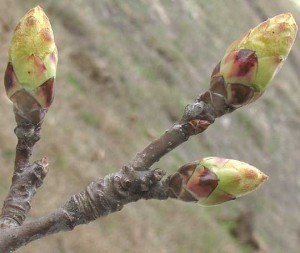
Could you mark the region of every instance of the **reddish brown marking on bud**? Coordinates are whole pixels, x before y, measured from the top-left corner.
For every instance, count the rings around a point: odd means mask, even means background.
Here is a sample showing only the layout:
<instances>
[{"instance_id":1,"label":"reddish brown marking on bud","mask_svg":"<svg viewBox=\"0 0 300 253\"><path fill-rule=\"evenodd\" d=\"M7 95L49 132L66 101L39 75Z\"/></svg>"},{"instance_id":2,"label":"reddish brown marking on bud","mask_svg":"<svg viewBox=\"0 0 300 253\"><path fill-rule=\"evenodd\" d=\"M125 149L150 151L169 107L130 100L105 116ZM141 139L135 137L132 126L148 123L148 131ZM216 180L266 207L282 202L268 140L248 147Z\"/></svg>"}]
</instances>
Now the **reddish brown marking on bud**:
<instances>
[{"instance_id":1,"label":"reddish brown marking on bud","mask_svg":"<svg viewBox=\"0 0 300 253\"><path fill-rule=\"evenodd\" d=\"M194 175L188 183L186 188L195 195L199 199L208 197L214 190L217 187L218 183L218 178L216 174L210 170L209 170L205 168L205 169L201 171L198 175Z\"/></svg>"},{"instance_id":2,"label":"reddish brown marking on bud","mask_svg":"<svg viewBox=\"0 0 300 253\"><path fill-rule=\"evenodd\" d=\"M215 108L215 116L218 117L222 116L225 113L224 110L228 109L227 96L226 99L223 95L215 93L211 91L208 91L203 94L202 93L199 99L204 102L211 105Z\"/></svg>"},{"instance_id":3,"label":"reddish brown marking on bud","mask_svg":"<svg viewBox=\"0 0 300 253\"><path fill-rule=\"evenodd\" d=\"M53 77L49 79L36 89L36 96L42 98L43 102L42 108L49 108L53 101L55 93L54 84L54 79Z\"/></svg>"},{"instance_id":4,"label":"reddish brown marking on bud","mask_svg":"<svg viewBox=\"0 0 300 253\"><path fill-rule=\"evenodd\" d=\"M50 60L54 63L56 64L57 62L57 54L55 53L51 53L49 56Z\"/></svg>"},{"instance_id":5,"label":"reddish brown marking on bud","mask_svg":"<svg viewBox=\"0 0 300 253\"><path fill-rule=\"evenodd\" d=\"M40 75L44 74L45 70L46 72L47 70L43 62L39 57L34 55L33 53L32 55L31 55L28 57L30 61L31 59L29 58L33 58L36 68L37 66L38 72L39 73L35 73L33 74ZM32 72L28 71L28 74L32 74Z\"/></svg>"},{"instance_id":6,"label":"reddish brown marking on bud","mask_svg":"<svg viewBox=\"0 0 300 253\"><path fill-rule=\"evenodd\" d=\"M245 104L250 101L250 100L254 95L254 91L252 87L241 84L228 84L230 85L231 93L231 99L229 102L230 105L235 106L241 106Z\"/></svg>"},{"instance_id":7,"label":"reddish brown marking on bud","mask_svg":"<svg viewBox=\"0 0 300 253\"><path fill-rule=\"evenodd\" d=\"M40 31L40 35L43 41L50 42L52 42L54 40L52 32L47 28L45 28Z\"/></svg>"},{"instance_id":8,"label":"reddish brown marking on bud","mask_svg":"<svg viewBox=\"0 0 300 253\"><path fill-rule=\"evenodd\" d=\"M220 157L214 157L214 159L215 163L216 163L220 166L224 166L228 161L228 159Z\"/></svg>"},{"instance_id":9,"label":"reddish brown marking on bud","mask_svg":"<svg viewBox=\"0 0 300 253\"><path fill-rule=\"evenodd\" d=\"M25 25L28 27L33 27L37 26L38 22L38 20L33 16L29 16L26 20Z\"/></svg>"},{"instance_id":10,"label":"reddish brown marking on bud","mask_svg":"<svg viewBox=\"0 0 300 253\"><path fill-rule=\"evenodd\" d=\"M37 101L33 98L31 94L30 94L25 90L24 89L17 91L11 98L12 102L16 105L16 107L24 112L30 112L34 110L39 107L40 107Z\"/></svg>"},{"instance_id":11,"label":"reddish brown marking on bud","mask_svg":"<svg viewBox=\"0 0 300 253\"><path fill-rule=\"evenodd\" d=\"M278 34L279 33L287 31L290 31L287 27L286 23L281 23L277 26L278 28L277 32L278 30Z\"/></svg>"},{"instance_id":12,"label":"reddish brown marking on bud","mask_svg":"<svg viewBox=\"0 0 300 253\"><path fill-rule=\"evenodd\" d=\"M15 31L19 30L21 26L21 22L18 22L17 26L15 27Z\"/></svg>"},{"instance_id":13,"label":"reddish brown marking on bud","mask_svg":"<svg viewBox=\"0 0 300 253\"><path fill-rule=\"evenodd\" d=\"M208 91L203 94L201 94L200 99L202 101L208 104L212 104L211 92Z\"/></svg>"},{"instance_id":14,"label":"reddish brown marking on bud","mask_svg":"<svg viewBox=\"0 0 300 253\"><path fill-rule=\"evenodd\" d=\"M212 91L211 95L212 99L212 103L211 103L215 109L217 116L218 117L222 115L222 112L224 115L224 108L226 108L227 103L226 99L228 98L226 97L225 99L225 97L219 94L213 93Z\"/></svg>"},{"instance_id":15,"label":"reddish brown marking on bud","mask_svg":"<svg viewBox=\"0 0 300 253\"><path fill-rule=\"evenodd\" d=\"M248 179L255 179L257 177L257 173L253 170L246 169L244 170L245 172L245 177Z\"/></svg>"},{"instance_id":16,"label":"reddish brown marking on bud","mask_svg":"<svg viewBox=\"0 0 300 253\"><path fill-rule=\"evenodd\" d=\"M191 194L191 193L186 190L184 190L178 197L182 200L186 202L196 202L199 200Z\"/></svg>"},{"instance_id":17,"label":"reddish brown marking on bud","mask_svg":"<svg viewBox=\"0 0 300 253\"><path fill-rule=\"evenodd\" d=\"M172 191L176 196L177 197L179 196L182 190L183 183L183 179L181 175L178 173L177 173L173 175L170 180L169 185L169 186Z\"/></svg>"},{"instance_id":18,"label":"reddish brown marking on bud","mask_svg":"<svg viewBox=\"0 0 300 253\"><path fill-rule=\"evenodd\" d=\"M215 93L221 94L222 96L227 97L226 83L225 82L223 76L212 76L210 84L211 86L210 90L214 92Z\"/></svg>"},{"instance_id":19,"label":"reddish brown marking on bud","mask_svg":"<svg viewBox=\"0 0 300 253\"><path fill-rule=\"evenodd\" d=\"M220 71L220 68L221 60L215 67L213 71L212 70L211 78L217 75L219 75Z\"/></svg>"},{"instance_id":20,"label":"reddish brown marking on bud","mask_svg":"<svg viewBox=\"0 0 300 253\"><path fill-rule=\"evenodd\" d=\"M244 76L248 74L256 65L258 61L255 51L247 49L242 49L238 51L234 60L236 62L234 63L239 65L239 69L237 73L237 76Z\"/></svg>"},{"instance_id":21,"label":"reddish brown marking on bud","mask_svg":"<svg viewBox=\"0 0 300 253\"><path fill-rule=\"evenodd\" d=\"M212 171L205 168L201 174L199 182L199 185L204 186L211 186L214 190L217 186L219 181L217 175Z\"/></svg>"},{"instance_id":22,"label":"reddish brown marking on bud","mask_svg":"<svg viewBox=\"0 0 300 253\"><path fill-rule=\"evenodd\" d=\"M228 193L224 192L220 192L219 194L214 194L213 201L213 205L215 205L223 203L228 201L235 200L236 198L236 197Z\"/></svg>"},{"instance_id":23,"label":"reddish brown marking on bud","mask_svg":"<svg viewBox=\"0 0 300 253\"><path fill-rule=\"evenodd\" d=\"M26 90L22 89L14 94L11 98L12 102L14 103L14 107L15 115L17 122L23 121L25 120L30 122L34 124L37 124L41 122L45 116L47 110L43 109L39 104L32 96L31 94L26 91Z\"/></svg>"},{"instance_id":24,"label":"reddish brown marking on bud","mask_svg":"<svg viewBox=\"0 0 300 253\"><path fill-rule=\"evenodd\" d=\"M17 80L12 64L9 62L6 69L5 73L4 82L7 95L8 94L10 90L11 89L16 85L17 81Z\"/></svg>"},{"instance_id":25,"label":"reddish brown marking on bud","mask_svg":"<svg viewBox=\"0 0 300 253\"><path fill-rule=\"evenodd\" d=\"M182 166L178 171L182 176L184 176L185 181L186 181L191 177L195 170L198 164L198 162L191 162L193 163L189 163Z\"/></svg>"},{"instance_id":26,"label":"reddish brown marking on bud","mask_svg":"<svg viewBox=\"0 0 300 253\"><path fill-rule=\"evenodd\" d=\"M251 184L245 184L244 186L243 184L243 189L241 189L245 192L248 192L252 190L253 190L253 185Z\"/></svg>"},{"instance_id":27,"label":"reddish brown marking on bud","mask_svg":"<svg viewBox=\"0 0 300 253\"><path fill-rule=\"evenodd\" d=\"M186 122L183 126L187 132L191 135L195 135L204 131L211 123L205 120L192 120L187 123Z\"/></svg>"},{"instance_id":28,"label":"reddish brown marking on bud","mask_svg":"<svg viewBox=\"0 0 300 253\"><path fill-rule=\"evenodd\" d=\"M208 125L209 127L211 123L205 120L191 120L189 123L192 127L195 132L195 133L199 133L202 132L208 128Z\"/></svg>"}]
</instances>

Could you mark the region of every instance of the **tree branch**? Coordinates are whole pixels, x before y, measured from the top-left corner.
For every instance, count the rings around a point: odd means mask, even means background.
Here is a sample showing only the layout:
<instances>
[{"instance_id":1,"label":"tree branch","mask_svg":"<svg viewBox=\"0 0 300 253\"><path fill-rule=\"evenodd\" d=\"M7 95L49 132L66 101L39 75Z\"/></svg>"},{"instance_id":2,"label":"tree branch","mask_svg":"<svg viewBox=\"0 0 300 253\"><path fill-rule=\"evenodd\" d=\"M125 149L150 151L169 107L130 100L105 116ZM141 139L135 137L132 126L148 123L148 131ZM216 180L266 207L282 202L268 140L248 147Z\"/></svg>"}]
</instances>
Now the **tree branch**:
<instances>
[{"instance_id":1,"label":"tree branch","mask_svg":"<svg viewBox=\"0 0 300 253\"><path fill-rule=\"evenodd\" d=\"M149 170L152 165L167 153L189 139L189 137L204 131L218 117L230 111L225 103L215 105L212 101L205 102L202 94L198 99L186 107L181 120L175 124L160 137L152 142L131 161L118 172L105 177L89 184L84 191L72 196L63 206L47 216L41 218L33 221L22 224L30 207L30 202L34 194L37 187L41 185L43 179L46 174L45 168L45 164L35 163L39 166L30 165L29 160L34 143L38 140L39 134L39 127L27 126L17 127L16 131L19 141L17 149L15 173L11 190L3 210L8 210L9 217L13 217L14 226L2 226L3 230L0 230L0 252L6 253L25 245L32 241L60 231L68 231L73 229L76 225L84 224L111 213L121 210L125 204L143 199L158 199L163 200L174 196L169 187L169 176L166 180L160 181L165 174L165 172L159 169ZM15 208L12 204L8 205L8 203L16 203L20 206L26 206L23 209ZM42 166L37 177L34 168ZM11 220L4 215L3 218L8 224ZM27 196L19 199L22 195ZM19 192L13 190L18 188ZM27 187L20 187L25 184Z\"/></svg>"},{"instance_id":2,"label":"tree branch","mask_svg":"<svg viewBox=\"0 0 300 253\"><path fill-rule=\"evenodd\" d=\"M75 226L88 223L100 217L105 216L113 212L120 211L125 204L142 199L167 199L169 196L168 178L160 182L161 178L165 175L165 172L159 169L144 171L136 171L128 167L124 167L118 172L107 176L89 184L84 191L72 196L61 208L46 216L30 222L26 222L21 226L0 230L0 253L7 253L15 250L25 245L34 240L39 239L48 235L62 231L71 231Z\"/></svg>"},{"instance_id":3,"label":"tree branch","mask_svg":"<svg viewBox=\"0 0 300 253\"><path fill-rule=\"evenodd\" d=\"M36 192L36 189L41 186L46 175L48 163L46 158L43 159L30 164L30 159L34 145L40 138L40 124L35 125L22 121L15 129L15 133L18 139L16 150L14 173L12 179L12 184L9 193L4 202L0 220L0 227L11 227L20 226L24 221L31 207L31 201Z\"/></svg>"},{"instance_id":4,"label":"tree branch","mask_svg":"<svg viewBox=\"0 0 300 253\"><path fill-rule=\"evenodd\" d=\"M162 180L166 173L160 169L150 169L153 164L169 152L195 135L204 131L219 117L256 100L262 95L267 85L285 60L295 39L297 27L291 14L283 14L268 20L253 29L229 47L221 61L212 72L210 83L210 89L186 107L181 120L175 124L160 137L152 142L117 172L90 183L83 191L70 197L62 207L39 219L24 222L31 207L31 201L46 175L48 163L46 158L31 164L30 159L34 145L39 140L41 124L54 98L54 80L56 75L57 53L51 26L47 17L41 8L37 6L26 14L16 27L9 52L9 60L4 81L7 94L13 103L17 125L15 132L18 139L12 183L8 196L5 200L0 218L0 253L9 253L35 240L60 231L69 231L78 225L88 223L98 218L120 210L127 204L142 199L156 199L163 200L177 197L186 201L198 201L205 196L205 204L218 204L244 194L252 188L241 179L249 180L260 176L259 182L254 180L253 188L268 177L257 170L240 170L243 177L237 179L236 174L223 176L223 184L227 185L231 180L237 185L233 194L217 187L222 178L218 176L219 166L226 169L222 159L215 161L215 172L209 169L212 165L208 162L204 164L191 163L181 167L179 172ZM38 34L36 44L40 47L31 47L32 31ZM269 36L265 43L261 43L257 47L257 41ZM260 57L268 59L260 62ZM284 36L278 35L285 30ZM267 35L266 26L269 30Z\"/></svg>"},{"instance_id":5,"label":"tree branch","mask_svg":"<svg viewBox=\"0 0 300 253\"><path fill-rule=\"evenodd\" d=\"M219 117L225 114L225 113L232 112L234 109L229 106L225 103L216 103L216 101L208 100L206 96L210 96L211 92L207 90L207 92L203 94L191 104L187 105L180 121L174 125L168 130L159 138L150 143L142 152L138 153L134 159L127 165L136 170L146 170L148 169L163 156L181 144L187 141L190 136L198 134L206 130L215 120L215 118ZM225 99L220 97L219 100L223 100Z\"/></svg>"}]
</instances>

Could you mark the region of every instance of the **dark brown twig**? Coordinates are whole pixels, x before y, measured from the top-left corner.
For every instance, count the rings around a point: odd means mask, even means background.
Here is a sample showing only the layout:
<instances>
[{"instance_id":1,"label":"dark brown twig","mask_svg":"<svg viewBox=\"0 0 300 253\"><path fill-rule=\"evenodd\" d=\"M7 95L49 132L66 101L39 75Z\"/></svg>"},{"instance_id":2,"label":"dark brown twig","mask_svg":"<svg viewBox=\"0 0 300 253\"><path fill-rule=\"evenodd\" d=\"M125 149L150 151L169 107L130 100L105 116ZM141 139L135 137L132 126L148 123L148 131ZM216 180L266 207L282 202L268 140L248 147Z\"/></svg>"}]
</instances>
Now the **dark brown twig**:
<instances>
[{"instance_id":1,"label":"dark brown twig","mask_svg":"<svg viewBox=\"0 0 300 253\"><path fill-rule=\"evenodd\" d=\"M12 179L12 184L9 193L4 202L0 220L0 227L12 227L21 225L24 221L31 207L31 201L38 187L40 187L47 172L46 168L48 164L47 159L43 159L30 164L30 159L34 145L40 138L40 125L34 125L24 122L23 122L16 127L15 132L18 139L16 150L14 173Z\"/></svg>"},{"instance_id":2,"label":"dark brown twig","mask_svg":"<svg viewBox=\"0 0 300 253\"><path fill-rule=\"evenodd\" d=\"M203 101L199 98L193 103L186 106L184 113L180 121L174 125L169 129L160 137L152 142L141 152L137 154L135 158L127 165L136 170L146 170L148 169L163 156L181 144L187 141L189 137L205 131L208 126L213 123L216 117L215 109L212 105L207 103Z\"/></svg>"},{"instance_id":3,"label":"dark brown twig","mask_svg":"<svg viewBox=\"0 0 300 253\"><path fill-rule=\"evenodd\" d=\"M6 253L25 245L32 241L60 231L67 231L71 230L76 226L87 223L105 215L121 210L125 204L143 199L166 199L174 196L169 189L169 176L166 180L160 181L165 174L161 169L149 170L152 165L167 153L189 139L189 137L204 131L215 119L232 110L224 103L217 107L213 103L204 101L203 95L191 104L187 106L181 119L177 124L175 124L160 137L152 142L131 161L118 172L107 176L94 182L87 186L85 190L71 197L63 206L47 216L22 224L30 208L30 201L36 189L42 182L43 177L46 175L45 166L40 171L39 177L34 172L34 166L29 164L29 159L34 143L38 140L39 132L39 128L17 128L16 132L19 139L18 148L19 152L16 157L16 170L11 191L9 200L6 204L4 210L8 210L7 214L15 213L19 214L18 219L12 216L16 224L22 226L10 226L0 230L0 252ZM14 188L23 190L21 186L27 182L26 180L33 182L30 186L31 192L24 191L27 195L20 202L29 204L22 210L16 209L7 203L20 203L15 200L19 198L20 191L14 194Z\"/></svg>"},{"instance_id":4,"label":"dark brown twig","mask_svg":"<svg viewBox=\"0 0 300 253\"><path fill-rule=\"evenodd\" d=\"M140 199L167 199L169 196L168 179L164 181L159 182L165 173L159 169L144 171L136 171L124 166L118 173L111 174L88 185L85 190L73 196L65 203L63 207L44 217L30 222L26 222L21 226L0 230L0 253L7 253L13 251L22 246L27 244L32 241L60 231L71 231L76 225L84 224L113 212L121 210L125 204L136 201Z\"/></svg>"}]
</instances>

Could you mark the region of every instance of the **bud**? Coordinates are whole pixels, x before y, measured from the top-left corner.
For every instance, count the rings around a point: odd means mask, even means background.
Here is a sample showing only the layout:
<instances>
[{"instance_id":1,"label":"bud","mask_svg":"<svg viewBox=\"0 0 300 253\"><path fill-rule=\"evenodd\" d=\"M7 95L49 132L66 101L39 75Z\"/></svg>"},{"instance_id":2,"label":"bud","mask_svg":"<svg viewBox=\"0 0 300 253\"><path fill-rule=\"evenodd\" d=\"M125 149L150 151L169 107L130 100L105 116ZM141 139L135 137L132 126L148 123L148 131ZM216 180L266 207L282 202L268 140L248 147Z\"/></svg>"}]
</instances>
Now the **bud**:
<instances>
[{"instance_id":1,"label":"bud","mask_svg":"<svg viewBox=\"0 0 300 253\"><path fill-rule=\"evenodd\" d=\"M202 159L203 160L187 164L181 167L177 173L173 175L170 181L170 188L173 194L178 198L184 201L188 201L197 202L201 205L206 206L210 206L220 204L224 202L232 200L249 193L258 188L259 185L265 181L268 177L258 169L246 163L235 160L215 157L210 157Z\"/></svg>"},{"instance_id":2,"label":"bud","mask_svg":"<svg viewBox=\"0 0 300 253\"><path fill-rule=\"evenodd\" d=\"M27 12L25 16L20 21L16 27L13 36L10 46L8 64L5 74L4 82L7 94L14 104L14 109L17 121L24 121L36 124L42 121L54 98L54 80L56 75L57 59L57 49L54 40L53 32L48 18L41 7L37 6Z\"/></svg>"},{"instance_id":3,"label":"bud","mask_svg":"<svg viewBox=\"0 0 300 253\"><path fill-rule=\"evenodd\" d=\"M297 26L291 13L286 13L274 17L260 24L246 33L243 37L233 42L226 51L225 55L219 64L215 68L211 76L211 96L210 100L220 101L220 96L224 100L226 104L230 106L233 110L244 105L254 101L261 96L274 76L280 69L283 63L286 59L294 42L297 31Z\"/></svg>"}]
</instances>

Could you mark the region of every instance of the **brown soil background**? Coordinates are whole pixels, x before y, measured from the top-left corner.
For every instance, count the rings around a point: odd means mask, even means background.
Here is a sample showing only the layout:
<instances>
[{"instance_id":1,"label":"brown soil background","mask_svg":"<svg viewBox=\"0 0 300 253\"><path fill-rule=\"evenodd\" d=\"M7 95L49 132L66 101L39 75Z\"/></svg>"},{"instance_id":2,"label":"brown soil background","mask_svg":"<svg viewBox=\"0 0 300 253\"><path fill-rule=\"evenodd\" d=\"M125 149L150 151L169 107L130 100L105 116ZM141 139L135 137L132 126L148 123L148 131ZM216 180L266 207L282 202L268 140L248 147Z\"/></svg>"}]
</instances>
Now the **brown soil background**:
<instances>
[{"instance_id":1,"label":"brown soil background","mask_svg":"<svg viewBox=\"0 0 300 253\"><path fill-rule=\"evenodd\" d=\"M57 78L57 91L55 101L43 124L42 137L35 150L34 159L47 155L51 163L50 172L32 204L31 217L39 217L60 206L71 195L81 190L92 180L117 170L148 143L163 132L179 118L186 104L207 89L211 70L220 59L229 43L266 18L288 11L293 13L300 25L300 7L287 0L270 1L264 0L229 0L225 1L213 0L137 0L133 1L111 0L45 0L41 1L1 0L0 5L0 56L1 62L0 71L3 76L7 60L7 51L14 27L27 10L38 4L42 6L51 20L59 52L59 68ZM263 97L257 102L220 119L202 135L193 138L160 161L156 166L172 172L184 163L207 156L219 156L237 159L253 164L270 176L269 180L256 192L242 199L218 207L206 208L177 201L142 201L126 206L122 211L77 228L71 232L54 235L32 243L16 252L29 253L79 253L114 252L147 253L160 252L224 253L253 252L251 247L240 242L229 234L231 227L237 225L234 219L244 210L252 212L254 233L261 246L260 252L281 253L298 253L300 246L300 172L299 167L300 129L300 41L298 37L289 58ZM3 200L10 185L16 140L13 131L15 125L12 112L12 107L1 85L0 90L0 199Z\"/></svg>"}]
</instances>

